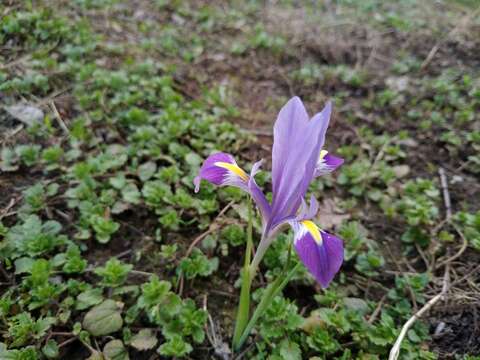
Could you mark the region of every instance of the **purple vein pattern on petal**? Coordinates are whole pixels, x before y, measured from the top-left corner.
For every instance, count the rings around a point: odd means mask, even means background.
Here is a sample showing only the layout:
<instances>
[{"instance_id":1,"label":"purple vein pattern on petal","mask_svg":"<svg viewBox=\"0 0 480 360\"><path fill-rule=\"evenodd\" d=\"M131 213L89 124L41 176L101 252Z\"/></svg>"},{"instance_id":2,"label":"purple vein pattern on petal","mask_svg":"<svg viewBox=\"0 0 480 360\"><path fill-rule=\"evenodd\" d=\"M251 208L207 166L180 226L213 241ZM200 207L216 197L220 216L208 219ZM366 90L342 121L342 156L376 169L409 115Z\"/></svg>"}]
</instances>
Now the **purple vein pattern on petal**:
<instances>
[{"instance_id":1,"label":"purple vein pattern on petal","mask_svg":"<svg viewBox=\"0 0 480 360\"><path fill-rule=\"evenodd\" d=\"M239 187L244 190L248 191L248 177L241 168L239 168L232 155L220 152L211 155L205 160L201 168L198 176L194 178L195 192L199 192L200 183L202 179L206 180L211 183L219 186L226 185L230 185Z\"/></svg>"},{"instance_id":2,"label":"purple vein pattern on petal","mask_svg":"<svg viewBox=\"0 0 480 360\"><path fill-rule=\"evenodd\" d=\"M322 128L319 135L318 140L320 149L322 149L325 142L325 137L328 126L329 125L332 108L332 104L331 101L328 101L325 106L323 110L315 115L312 119L311 121L316 122L321 124Z\"/></svg>"},{"instance_id":3,"label":"purple vein pattern on petal","mask_svg":"<svg viewBox=\"0 0 480 360\"><path fill-rule=\"evenodd\" d=\"M233 157L229 154L220 152L210 155L204 162L199 172L199 175L194 179L195 191L199 192L200 183L202 179L218 186L228 185L238 187L247 192L251 195L259 209L263 218L263 222L267 223L269 219L271 211L270 205L262 191L256 183L254 177L259 171L262 161L255 163L252 168L250 176L247 175L237 164Z\"/></svg>"},{"instance_id":4,"label":"purple vein pattern on petal","mask_svg":"<svg viewBox=\"0 0 480 360\"><path fill-rule=\"evenodd\" d=\"M304 133L308 125L309 117L303 104L298 97L293 97L281 108L274 126L274 142L272 152L272 193L277 195L282 184L281 182L286 171L286 167L295 145L300 141L300 134Z\"/></svg>"},{"instance_id":5,"label":"purple vein pattern on petal","mask_svg":"<svg viewBox=\"0 0 480 360\"><path fill-rule=\"evenodd\" d=\"M305 231L302 236L295 241L295 249L299 257L309 271L320 284L324 288L328 287L335 275L339 270L343 261L343 242L338 238L321 230L321 242L317 242L311 232Z\"/></svg>"},{"instance_id":6,"label":"purple vein pattern on petal","mask_svg":"<svg viewBox=\"0 0 480 360\"><path fill-rule=\"evenodd\" d=\"M308 115L299 97L294 97L283 107L279 114L274 129L274 141L272 157L272 189L273 195L272 206L271 227L285 220L294 216L313 177L320 150L323 144L332 106L329 102L322 112L314 116L309 122Z\"/></svg>"},{"instance_id":7,"label":"purple vein pattern on petal","mask_svg":"<svg viewBox=\"0 0 480 360\"><path fill-rule=\"evenodd\" d=\"M342 165L344 161L344 159L337 156L332 155L329 153L325 152L325 155L321 154L317 163L315 171L315 177L321 176L332 172Z\"/></svg>"},{"instance_id":8,"label":"purple vein pattern on petal","mask_svg":"<svg viewBox=\"0 0 480 360\"><path fill-rule=\"evenodd\" d=\"M326 270L324 278L325 284L325 288L333 278L340 268L343 262L344 254L343 241L337 237L331 234L321 230L322 239L325 256L327 258L326 265Z\"/></svg>"},{"instance_id":9,"label":"purple vein pattern on petal","mask_svg":"<svg viewBox=\"0 0 480 360\"><path fill-rule=\"evenodd\" d=\"M331 113L331 102L328 102L322 112L318 113L310 120L308 132L316 142L306 165L302 180L297 190L293 192L289 199L287 200L287 204L291 204L292 208L296 210L301 203L301 201L307 190L314 176L319 154L324 143L325 137L329 122Z\"/></svg>"}]
</instances>

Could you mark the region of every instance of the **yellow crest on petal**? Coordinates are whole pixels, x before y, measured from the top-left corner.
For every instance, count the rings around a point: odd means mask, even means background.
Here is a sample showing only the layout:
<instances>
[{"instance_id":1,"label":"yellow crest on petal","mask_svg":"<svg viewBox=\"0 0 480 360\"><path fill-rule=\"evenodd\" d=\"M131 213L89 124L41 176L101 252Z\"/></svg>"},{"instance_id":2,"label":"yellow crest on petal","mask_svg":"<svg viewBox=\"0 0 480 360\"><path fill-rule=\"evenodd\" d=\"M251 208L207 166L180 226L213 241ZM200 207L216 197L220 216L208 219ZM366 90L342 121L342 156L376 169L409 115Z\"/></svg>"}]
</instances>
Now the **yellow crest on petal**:
<instances>
[{"instance_id":1,"label":"yellow crest on petal","mask_svg":"<svg viewBox=\"0 0 480 360\"><path fill-rule=\"evenodd\" d=\"M328 153L329 152L325 150L321 150L319 156L319 160L322 160Z\"/></svg>"},{"instance_id":2,"label":"yellow crest on petal","mask_svg":"<svg viewBox=\"0 0 480 360\"><path fill-rule=\"evenodd\" d=\"M319 228L315 225L315 223L310 220L305 220L301 221L302 224L312 236L317 243L320 244L322 243L322 239Z\"/></svg>"},{"instance_id":3,"label":"yellow crest on petal","mask_svg":"<svg viewBox=\"0 0 480 360\"><path fill-rule=\"evenodd\" d=\"M238 166L237 165L226 162L215 162L214 165L228 170L232 172L238 176L244 181L246 182L249 179L247 174Z\"/></svg>"}]
</instances>

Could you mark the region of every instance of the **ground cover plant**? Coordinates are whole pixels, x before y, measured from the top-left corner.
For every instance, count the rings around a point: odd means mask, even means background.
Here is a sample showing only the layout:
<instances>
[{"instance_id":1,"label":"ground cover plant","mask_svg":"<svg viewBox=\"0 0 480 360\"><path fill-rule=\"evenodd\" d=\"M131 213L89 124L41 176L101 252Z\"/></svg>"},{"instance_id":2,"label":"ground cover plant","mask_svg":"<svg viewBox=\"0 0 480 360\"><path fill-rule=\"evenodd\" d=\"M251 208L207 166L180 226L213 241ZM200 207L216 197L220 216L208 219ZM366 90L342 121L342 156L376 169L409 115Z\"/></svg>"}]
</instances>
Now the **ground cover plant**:
<instances>
[{"instance_id":1,"label":"ground cover plant","mask_svg":"<svg viewBox=\"0 0 480 360\"><path fill-rule=\"evenodd\" d=\"M245 2L78 0L5 1L0 6L0 359L154 359L173 358L208 359L386 359L396 344L401 359L477 359L480 355L478 315L480 258L480 133L479 20L476 1L403 1ZM251 310L270 300L237 350L232 347L247 244L258 251L263 226L243 190L203 183L196 195L194 181L207 157L220 151L232 154L248 175L257 159L264 159L263 168L254 178L269 202L276 196L272 168L273 126L279 109L296 94L313 113L332 100L333 110L324 149L346 160L337 171L314 180L306 193L320 202L313 222L344 241L343 267L326 289L318 284L291 247L295 232L284 231L269 246L251 283ZM290 280L281 291L268 295L269 286L288 269ZM411 323L409 319L427 305L428 311Z\"/></svg>"}]
</instances>

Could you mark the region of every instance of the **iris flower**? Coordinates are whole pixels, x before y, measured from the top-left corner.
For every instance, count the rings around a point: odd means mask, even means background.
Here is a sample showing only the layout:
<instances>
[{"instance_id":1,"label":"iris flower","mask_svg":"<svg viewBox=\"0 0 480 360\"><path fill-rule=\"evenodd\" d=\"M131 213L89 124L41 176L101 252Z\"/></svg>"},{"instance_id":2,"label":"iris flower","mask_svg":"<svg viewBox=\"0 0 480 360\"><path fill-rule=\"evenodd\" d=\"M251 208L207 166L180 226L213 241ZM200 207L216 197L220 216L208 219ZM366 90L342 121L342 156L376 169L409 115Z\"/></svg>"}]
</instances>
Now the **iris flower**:
<instances>
[{"instance_id":1,"label":"iris flower","mask_svg":"<svg viewBox=\"0 0 480 360\"><path fill-rule=\"evenodd\" d=\"M343 164L343 159L332 155L323 149L326 131L329 123L332 107L330 101L322 111L310 119L300 98L293 96L281 110L274 126L274 141L272 153L272 199L271 204L255 181L255 176L260 169L262 161L255 163L249 175L240 168L232 155L221 152L213 154L206 159L201 168L198 176L194 179L195 191L199 191L200 183L202 179L219 186L229 185L240 188L251 195L262 217L262 237L251 265L256 269L265 252L278 233L286 226L290 226L294 232L294 247L300 259L313 276L322 287L327 287L339 269L343 261L343 241L318 227L313 220L318 211L318 204L313 195L308 205L305 200L306 193L311 182L317 177L331 172Z\"/></svg>"}]
</instances>

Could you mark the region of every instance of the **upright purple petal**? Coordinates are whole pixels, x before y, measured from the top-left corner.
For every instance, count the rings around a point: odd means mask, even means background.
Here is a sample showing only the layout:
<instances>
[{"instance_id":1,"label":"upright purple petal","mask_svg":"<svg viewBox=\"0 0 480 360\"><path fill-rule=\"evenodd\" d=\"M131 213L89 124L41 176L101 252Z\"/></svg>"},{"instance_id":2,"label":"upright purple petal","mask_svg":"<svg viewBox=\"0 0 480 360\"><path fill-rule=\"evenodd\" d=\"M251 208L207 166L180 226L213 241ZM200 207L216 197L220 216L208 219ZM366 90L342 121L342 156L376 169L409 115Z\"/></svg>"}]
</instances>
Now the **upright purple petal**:
<instances>
[{"instance_id":1,"label":"upright purple petal","mask_svg":"<svg viewBox=\"0 0 480 360\"><path fill-rule=\"evenodd\" d=\"M319 206L318 202L313 194L312 194L310 198L310 206L308 211L306 215L306 218L311 219L315 217L315 216L318 212Z\"/></svg>"},{"instance_id":2,"label":"upright purple petal","mask_svg":"<svg viewBox=\"0 0 480 360\"><path fill-rule=\"evenodd\" d=\"M300 136L306 129L308 125L309 116L302 102L299 97L293 97L281 108L274 126L274 142L272 150L272 191L274 194L279 192L281 181L287 169L285 168L294 146L299 141Z\"/></svg>"},{"instance_id":3,"label":"upright purple petal","mask_svg":"<svg viewBox=\"0 0 480 360\"><path fill-rule=\"evenodd\" d=\"M302 197L302 201L300 209L298 213L297 219L300 220L310 219L314 218L318 211L319 206L318 202L313 194L312 194L310 198L310 204L308 207L306 202Z\"/></svg>"},{"instance_id":4,"label":"upright purple petal","mask_svg":"<svg viewBox=\"0 0 480 360\"><path fill-rule=\"evenodd\" d=\"M329 125L332 109L332 105L331 101L328 101L322 111L313 116L311 120L312 122L321 124L322 128L319 135L318 140L319 145L320 149L322 149L325 142L325 136Z\"/></svg>"},{"instance_id":5,"label":"upright purple petal","mask_svg":"<svg viewBox=\"0 0 480 360\"><path fill-rule=\"evenodd\" d=\"M326 288L339 270L343 261L343 244L340 239L326 232L319 230L313 222L307 220L298 222L295 221L291 223L295 233L294 238L294 247L300 259L316 280L324 288Z\"/></svg>"},{"instance_id":6,"label":"upright purple petal","mask_svg":"<svg viewBox=\"0 0 480 360\"><path fill-rule=\"evenodd\" d=\"M316 115L309 121L305 121L308 116L300 99L295 97L286 104L279 114L274 130L274 143L272 157L272 190L273 194L272 207L272 214L269 225L271 228L284 221L295 216L307 189L313 178L321 147L324 141L332 106L329 102L322 112Z\"/></svg>"}]
</instances>

